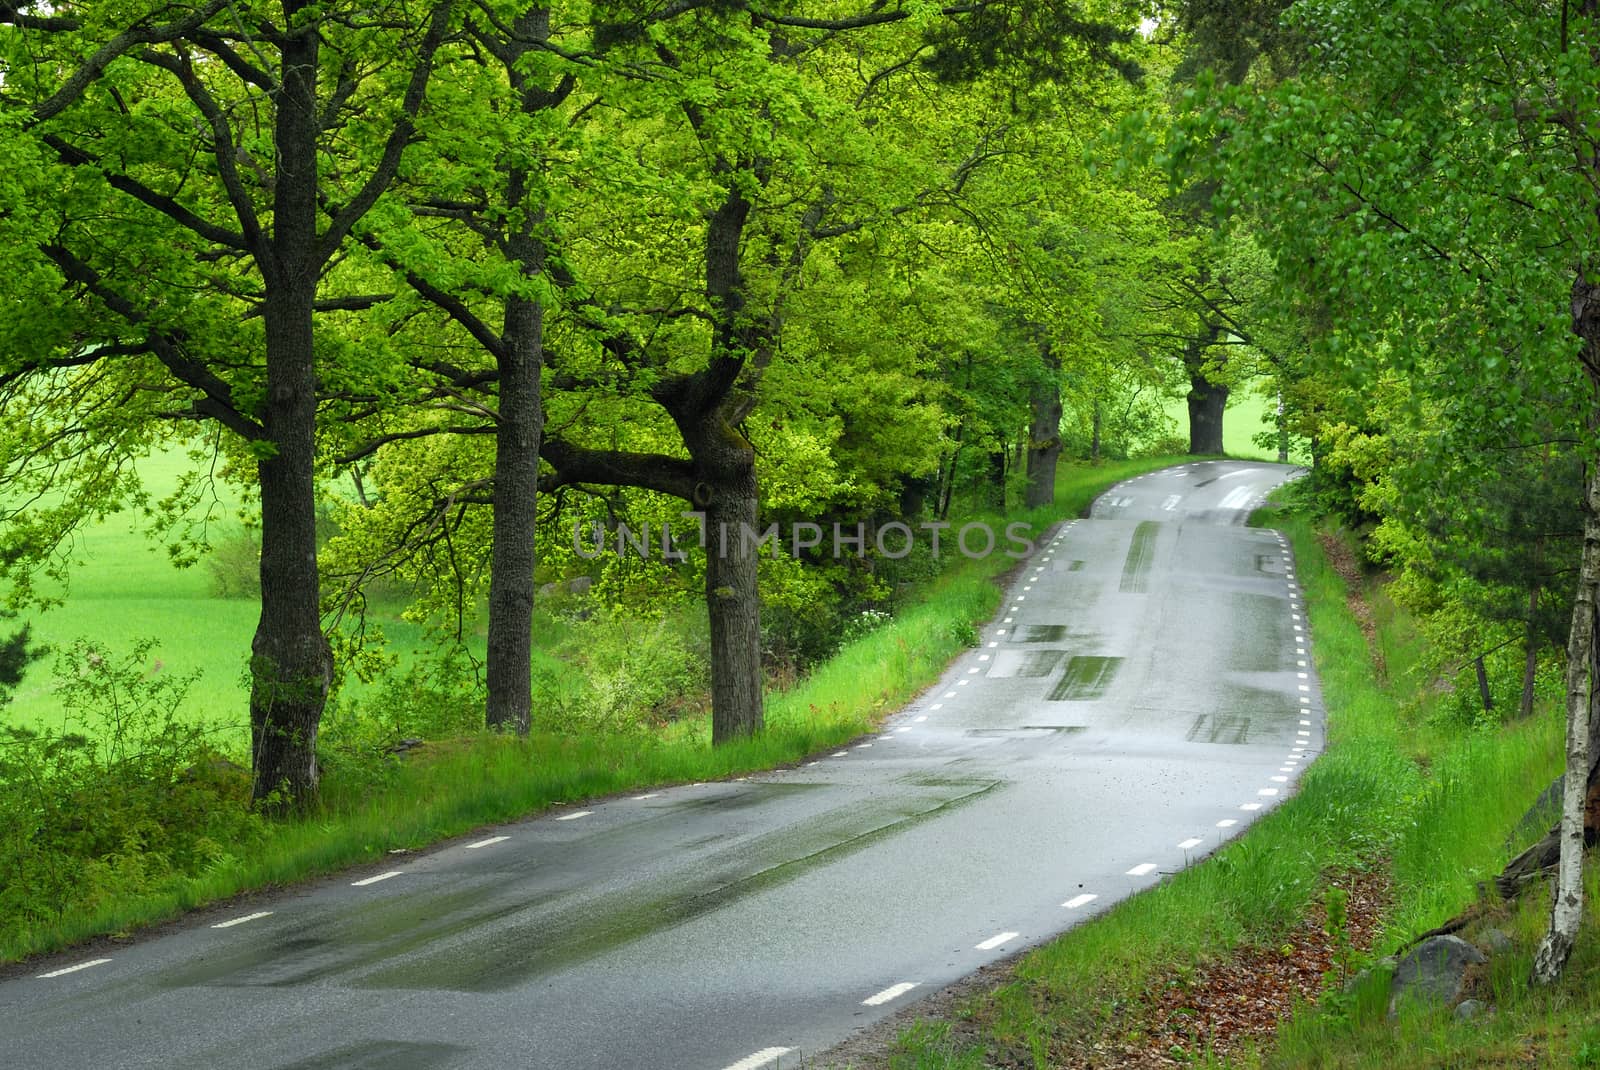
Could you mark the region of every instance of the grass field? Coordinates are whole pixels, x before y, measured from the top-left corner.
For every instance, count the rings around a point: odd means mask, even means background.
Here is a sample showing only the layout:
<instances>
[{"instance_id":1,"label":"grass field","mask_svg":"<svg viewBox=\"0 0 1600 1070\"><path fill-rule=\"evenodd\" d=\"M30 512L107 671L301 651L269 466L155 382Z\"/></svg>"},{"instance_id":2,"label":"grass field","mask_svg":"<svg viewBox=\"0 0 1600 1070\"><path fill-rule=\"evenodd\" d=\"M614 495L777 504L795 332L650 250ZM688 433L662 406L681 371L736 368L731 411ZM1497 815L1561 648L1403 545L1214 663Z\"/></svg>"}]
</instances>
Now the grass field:
<instances>
[{"instance_id":1,"label":"grass field","mask_svg":"<svg viewBox=\"0 0 1600 1070\"><path fill-rule=\"evenodd\" d=\"M1225 452L1230 456L1249 459L1276 460L1277 450L1264 448L1253 442L1253 436L1274 428L1271 416L1275 401L1259 393L1254 383L1233 391L1224 416L1223 439ZM1165 406L1166 415L1173 421L1178 435L1188 438L1188 413L1186 400L1180 396L1168 400ZM1291 460L1302 464L1305 459L1291 452Z\"/></svg>"}]
</instances>

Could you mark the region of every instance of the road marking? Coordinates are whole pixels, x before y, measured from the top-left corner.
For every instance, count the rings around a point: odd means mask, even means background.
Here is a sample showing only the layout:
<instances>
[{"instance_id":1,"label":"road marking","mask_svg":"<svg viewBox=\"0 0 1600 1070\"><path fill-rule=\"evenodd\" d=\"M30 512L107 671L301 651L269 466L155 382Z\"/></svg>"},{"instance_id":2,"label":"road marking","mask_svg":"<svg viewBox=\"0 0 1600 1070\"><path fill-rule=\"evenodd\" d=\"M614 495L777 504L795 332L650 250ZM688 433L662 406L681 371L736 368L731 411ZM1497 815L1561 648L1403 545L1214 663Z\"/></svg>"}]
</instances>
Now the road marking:
<instances>
[{"instance_id":1,"label":"road marking","mask_svg":"<svg viewBox=\"0 0 1600 1070\"><path fill-rule=\"evenodd\" d=\"M1299 691L1305 692L1309 692L1309 684L1299 684L1297 686Z\"/></svg>"},{"instance_id":2,"label":"road marking","mask_svg":"<svg viewBox=\"0 0 1600 1070\"><path fill-rule=\"evenodd\" d=\"M1177 845L1180 850L1189 850L1200 845L1204 841L1200 838L1190 838L1181 842Z\"/></svg>"},{"instance_id":3,"label":"road marking","mask_svg":"<svg viewBox=\"0 0 1600 1070\"><path fill-rule=\"evenodd\" d=\"M909 732L912 730L910 726L902 726L895 729L895 733L904 733Z\"/></svg>"},{"instance_id":4,"label":"road marking","mask_svg":"<svg viewBox=\"0 0 1600 1070\"><path fill-rule=\"evenodd\" d=\"M848 756L848 751L841 751L835 753L832 757L843 757Z\"/></svg>"},{"instance_id":5,"label":"road marking","mask_svg":"<svg viewBox=\"0 0 1600 1070\"><path fill-rule=\"evenodd\" d=\"M974 949L987 951L995 949L1016 938L1020 935L1018 932L1008 931L996 935L976 945Z\"/></svg>"},{"instance_id":6,"label":"road marking","mask_svg":"<svg viewBox=\"0 0 1600 1070\"><path fill-rule=\"evenodd\" d=\"M869 742L857 745L855 749L866 749L871 748L873 744Z\"/></svg>"},{"instance_id":7,"label":"road marking","mask_svg":"<svg viewBox=\"0 0 1600 1070\"><path fill-rule=\"evenodd\" d=\"M53 971L38 975L38 979L50 979L79 971L110 962L110 958L98 958Z\"/></svg>"},{"instance_id":8,"label":"road marking","mask_svg":"<svg viewBox=\"0 0 1600 1070\"><path fill-rule=\"evenodd\" d=\"M594 812L586 810L581 810L575 812L562 815L555 818L558 821L570 821L589 816Z\"/></svg>"},{"instance_id":9,"label":"road marking","mask_svg":"<svg viewBox=\"0 0 1600 1070\"><path fill-rule=\"evenodd\" d=\"M1297 660L1297 665L1301 667L1306 667L1307 664L1305 660Z\"/></svg>"},{"instance_id":10,"label":"road marking","mask_svg":"<svg viewBox=\"0 0 1600 1070\"><path fill-rule=\"evenodd\" d=\"M1025 585L1023 589L1025 592L1033 590L1031 585Z\"/></svg>"},{"instance_id":11,"label":"road marking","mask_svg":"<svg viewBox=\"0 0 1600 1070\"><path fill-rule=\"evenodd\" d=\"M1006 617L1002 622L1007 624L1012 623L1014 618L1010 617Z\"/></svg>"},{"instance_id":12,"label":"road marking","mask_svg":"<svg viewBox=\"0 0 1600 1070\"><path fill-rule=\"evenodd\" d=\"M919 986L917 982L900 982L873 995L862 1001L864 1006L878 1006L889 1002Z\"/></svg>"},{"instance_id":13,"label":"road marking","mask_svg":"<svg viewBox=\"0 0 1600 1070\"><path fill-rule=\"evenodd\" d=\"M786 1047L769 1047L756 1052L751 1055L728 1066L724 1070L756 1070L773 1062L782 1056L790 1053L793 1049Z\"/></svg>"},{"instance_id":14,"label":"road marking","mask_svg":"<svg viewBox=\"0 0 1600 1070\"><path fill-rule=\"evenodd\" d=\"M919 715L913 719L914 723L921 723L927 720L927 715ZM931 706L930 709L936 711L943 708L943 703L936 703Z\"/></svg>"},{"instance_id":15,"label":"road marking","mask_svg":"<svg viewBox=\"0 0 1600 1070\"><path fill-rule=\"evenodd\" d=\"M1177 495L1170 495L1163 501L1162 508L1165 511L1173 511L1182 498Z\"/></svg>"},{"instance_id":16,"label":"road marking","mask_svg":"<svg viewBox=\"0 0 1600 1070\"><path fill-rule=\"evenodd\" d=\"M1258 790L1258 795L1263 796L1275 796L1279 794L1279 788L1263 788Z\"/></svg>"},{"instance_id":17,"label":"road marking","mask_svg":"<svg viewBox=\"0 0 1600 1070\"><path fill-rule=\"evenodd\" d=\"M1303 654L1307 653L1304 647L1297 647L1297 654Z\"/></svg>"},{"instance_id":18,"label":"road marking","mask_svg":"<svg viewBox=\"0 0 1600 1070\"><path fill-rule=\"evenodd\" d=\"M1157 869L1156 863L1141 863L1126 871L1126 875L1137 877L1141 877L1149 874Z\"/></svg>"},{"instance_id":19,"label":"road marking","mask_svg":"<svg viewBox=\"0 0 1600 1070\"><path fill-rule=\"evenodd\" d=\"M1292 619L1297 621L1301 619L1300 613L1291 613Z\"/></svg>"},{"instance_id":20,"label":"road marking","mask_svg":"<svg viewBox=\"0 0 1600 1070\"><path fill-rule=\"evenodd\" d=\"M1006 635L1006 629L998 629L996 634L1001 635Z\"/></svg>"},{"instance_id":21,"label":"road marking","mask_svg":"<svg viewBox=\"0 0 1600 1070\"><path fill-rule=\"evenodd\" d=\"M956 692L952 690L945 693L940 697L948 699L956 697Z\"/></svg>"},{"instance_id":22,"label":"road marking","mask_svg":"<svg viewBox=\"0 0 1600 1070\"><path fill-rule=\"evenodd\" d=\"M820 761L813 761L806 763L807 767L815 766L820 764Z\"/></svg>"},{"instance_id":23,"label":"road marking","mask_svg":"<svg viewBox=\"0 0 1600 1070\"><path fill-rule=\"evenodd\" d=\"M1020 594L1015 597L1014 601L1021 603L1020 602L1025 600L1025 595Z\"/></svg>"},{"instance_id":24,"label":"road marking","mask_svg":"<svg viewBox=\"0 0 1600 1070\"><path fill-rule=\"evenodd\" d=\"M1293 773L1295 770L1295 766L1291 764L1286 764L1279 767L1279 772L1284 773ZM1289 761L1287 758L1286 763Z\"/></svg>"},{"instance_id":25,"label":"road marking","mask_svg":"<svg viewBox=\"0 0 1600 1070\"><path fill-rule=\"evenodd\" d=\"M1063 907L1069 909L1077 909L1084 906L1098 898L1097 894L1089 893L1084 893L1070 899L1062 904Z\"/></svg>"},{"instance_id":26,"label":"road marking","mask_svg":"<svg viewBox=\"0 0 1600 1070\"><path fill-rule=\"evenodd\" d=\"M981 670L975 667L968 670L968 675L978 674Z\"/></svg>"},{"instance_id":27,"label":"road marking","mask_svg":"<svg viewBox=\"0 0 1600 1070\"><path fill-rule=\"evenodd\" d=\"M1310 731L1305 729L1298 729L1297 732L1297 736L1303 737L1307 737L1310 735Z\"/></svg>"},{"instance_id":28,"label":"road marking","mask_svg":"<svg viewBox=\"0 0 1600 1070\"><path fill-rule=\"evenodd\" d=\"M962 679L957 682L956 686L960 687L963 686L967 686L971 681L967 679Z\"/></svg>"},{"instance_id":29,"label":"road marking","mask_svg":"<svg viewBox=\"0 0 1600 1070\"><path fill-rule=\"evenodd\" d=\"M979 661L986 661L990 660L991 656L987 654L982 654L984 655L979 655Z\"/></svg>"},{"instance_id":30,"label":"road marking","mask_svg":"<svg viewBox=\"0 0 1600 1070\"><path fill-rule=\"evenodd\" d=\"M215 929L221 929L228 928L272 915L273 911L262 911L250 914L212 925L211 927Z\"/></svg>"},{"instance_id":31,"label":"road marking","mask_svg":"<svg viewBox=\"0 0 1600 1070\"><path fill-rule=\"evenodd\" d=\"M377 883L391 878L400 875L401 871L389 871L378 875L350 883L354 887L362 887Z\"/></svg>"},{"instance_id":32,"label":"road marking","mask_svg":"<svg viewBox=\"0 0 1600 1070\"><path fill-rule=\"evenodd\" d=\"M1238 823L1236 819L1224 819L1217 822L1217 828L1229 828L1234 826Z\"/></svg>"},{"instance_id":33,"label":"road marking","mask_svg":"<svg viewBox=\"0 0 1600 1070\"><path fill-rule=\"evenodd\" d=\"M1297 623L1292 626L1294 631L1299 632L1303 632L1303 627Z\"/></svg>"},{"instance_id":34,"label":"road marking","mask_svg":"<svg viewBox=\"0 0 1600 1070\"><path fill-rule=\"evenodd\" d=\"M1275 783L1287 783L1289 777L1281 775L1274 775L1269 777L1269 780Z\"/></svg>"},{"instance_id":35,"label":"road marking","mask_svg":"<svg viewBox=\"0 0 1600 1070\"><path fill-rule=\"evenodd\" d=\"M1304 672L1297 672L1297 678L1302 679L1308 679L1308 674Z\"/></svg>"},{"instance_id":36,"label":"road marking","mask_svg":"<svg viewBox=\"0 0 1600 1070\"><path fill-rule=\"evenodd\" d=\"M1245 811L1256 811L1262 809L1262 804L1258 802L1241 804L1239 809Z\"/></svg>"},{"instance_id":37,"label":"road marking","mask_svg":"<svg viewBox=\"0 0 1600 1070\"><path fill-rule=\"evenodd\" d=\"M508 840L510 836L499 835L476 842L464 846L464 849L479 849ZM638 800L653 798L658 796L654 794L633 797Z\"/></svg>"},{"instance_id":38,"label":"road marking","mask_svg":"<svg viewBox=\"0 0 1600 1070\"><path fill-rule=\"evenodd\" d=\"M1299 725L1303 727L1310 727L1311 721L1303 719L1299 721Z\"/></svg>"},{"instance_id":39,"label":"road marking","mask_svg":"<svg viewBox=\"0 0 1600 1070\"><path fill-rule=\"evenodd\" d=\"M991 641L988 645L989 648L995 648L999 645L997 641Z\"/></svg>"},{"instance_id":40,"label":"road marking","mask_svg":"<svg viewBox=\"0 0 1600 1070\"><path fill-rule=\"evenodd\" d=\"M1300 703L1303 705L1309 705L1310 701L1309 697L1305 695L1301 695L1299 698Z\"/></svg>"}]
</instances>

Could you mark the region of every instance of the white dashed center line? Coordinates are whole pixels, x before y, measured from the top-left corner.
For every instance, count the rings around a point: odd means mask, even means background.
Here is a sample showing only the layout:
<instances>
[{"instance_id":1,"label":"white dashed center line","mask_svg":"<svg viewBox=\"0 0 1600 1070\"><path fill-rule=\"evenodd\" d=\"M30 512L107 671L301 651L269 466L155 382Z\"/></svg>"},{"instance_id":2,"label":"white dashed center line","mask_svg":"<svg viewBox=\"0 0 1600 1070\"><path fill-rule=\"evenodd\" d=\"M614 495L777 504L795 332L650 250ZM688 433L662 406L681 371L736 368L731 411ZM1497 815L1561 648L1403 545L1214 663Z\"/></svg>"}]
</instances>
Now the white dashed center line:
<instances>
[{"instance_id":1,"label":"white dashed center line","mask_svg":"<svg viewBox=\"0 0 1600 1070\"><path fill-rule=\"evenodd\" d=\"M215 929L221 929L228 928L272 915L273 911L260 911L212 925L211 927Z\"/></svg>"},{"instance_id":2,"label":"white dashed center line","mask_svg":"<svg viewBox=\"0 0 1600 1070\"><path fill-rule=\"evenodd\" d=\"M996 935L976 945L974 949L987 951L995 949L1017 938L1021 934L1013 931L1008 931Z\"/></svg>"},{"instance_id":3,"label":"white dashed center line","mask_svg":"<svg viewBox=\"0 0 1600 1070\"><path fill-rule=\"evenodd\" d=\"M1153 872L1157 869L1157 864L1148 862L1136 865L1126 872L1127 876L1141 877L1149 874Z\"/></svg>"},{"instance_id":4,"label":"white dashed center line","mask_svg":"<svg viewBox=\"0 0 1600 1070\"><path fill-rule=\"evenodd\" d=\"M1069 909L1077 909L1084 906L1098 898L1097 894L1089 893L1083 893L1072 898L1062 904L1063 907Z\"/></svg>"},{"instance_id":5,"label":"white dashed center line","mask_svg":"<svg viewBox=\"0 0 1600 1070\"><path fill-rule=\"evenodd\" d=\"M900 982L885 989L863 1000L862 1004L866 1006L878 1006L889 1002L919 986L917 982Z\"/></svg>"},{"instance_id":6,"label":"white dashed center line","mask_svg":"<svg viewBox=\"0 0 1600 1070\"><path fill-rule=\"evenodd\" d=\"M787 1047L769 1047L756 1052L751 1055L728 1066L724 1070L758 1070L794 1050Z\"/></svg>"},{"instance_id":7,"label":"white dashed center line","mask_svg":"<svg viewBox=\"0 0 1600 1070\"><path fill-rule=\"evenodd\" d=\"M361 887L371 885L394 877L400 875L401 871L390 871L358 881L351 882L351 886L356 887Z\"/></svg>"},{"instance_id":8,"label":"white dashed center line","mask_svg":"<svg viewBox=\"0 0 1600 1070\"><path fill-rule=\"evenodd\" d=\"M110 962L110 958L98 958L53 971L38 975L38 979L50 979L79 971Z\"/></svg>"}]
</instances>

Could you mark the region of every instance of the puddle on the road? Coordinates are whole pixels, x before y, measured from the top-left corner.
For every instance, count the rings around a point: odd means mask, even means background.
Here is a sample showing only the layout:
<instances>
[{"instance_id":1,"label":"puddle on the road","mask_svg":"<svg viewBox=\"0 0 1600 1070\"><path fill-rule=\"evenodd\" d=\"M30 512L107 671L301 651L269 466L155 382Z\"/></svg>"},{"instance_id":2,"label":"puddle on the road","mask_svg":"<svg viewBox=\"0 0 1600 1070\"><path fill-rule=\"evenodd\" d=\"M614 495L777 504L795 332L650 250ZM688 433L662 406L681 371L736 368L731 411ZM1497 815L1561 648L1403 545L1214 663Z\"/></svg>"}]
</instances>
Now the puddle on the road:
<instances>
[{"instance_id":1,"label":"puddle on the road","mask_svg":"<svg viewBox=\"0 0 1600 1070\"><path fill-rule=\"evenodd\" d=\"M1013 641L1019 643L1033 643L1062 642L1066 638L1068 630L1066 625L1046 624L1031 624L1018 627Z\"/></svg>"},{"instance_id":2,"label":"puddle on the road","mask_svg":"<svg viewBox=\"0 0 1600 1070\"><path fill-rule=\"evenodd\" d=\"M1120 587L1123 593L1147 593L1149 585L1149 577L1154 554L1154 544L1159 535L1161 524L1154 521L1142 521L1136 526L1125 562Z\"/></svg>"},{"instance_id":3,"label":"puddle on the road","mask_svg":"<svg viewBox=\"0 0 1600 1070\"><path fill-rule=\"evenodd\" d=\"M1037 678L1049 676L1066 652L1058 649L1040 650L998 650L987 674L990 678L1007 678L1016 677Z\"/></svg>"},{"instance_id":4,"label":"puddle on the road","mask_svg":"<svg viewBox=\"0 0 1600 1070\"><path fill-rule=\"evenodd\" d=\"M363 988L439 989L483 992L509 989L707 914L751 894L794 879L989 793L1001 783L992 780L976 783L966 781L936 794L857 802L749 841L730 843L727 851L689 873L675 872L649 884L585 900L555 914L541 913L520 924L481 931L456 943L383 966L352 983Z\"/></svg>"},{"instance_id":5,"label":"puddle on the road","mask_svg":"<svg viewBox=\"0 0 1600 1070\"><path fill-rule=\"evenodd\" d=\"M1110 686L1123 661L1121 657L1075 656L1069 660L1065 672L1048 696L1050 700L1058 701L1075 700L1089 700L1101 697Z\"/></svg>"},{"instance_id":6,"label":"puddle on the road","mask_svg":"<svg viewBox=\"0 0 1600 1070\"><path fill-rule=\"evenodd\" d=\"M1200 714L1195 720L1186 737L1191 742L1198 741L1221 744L1247 744L1252 719L1247 716L1236 716L1209 714Z\"/></svg>"}]
</instances>

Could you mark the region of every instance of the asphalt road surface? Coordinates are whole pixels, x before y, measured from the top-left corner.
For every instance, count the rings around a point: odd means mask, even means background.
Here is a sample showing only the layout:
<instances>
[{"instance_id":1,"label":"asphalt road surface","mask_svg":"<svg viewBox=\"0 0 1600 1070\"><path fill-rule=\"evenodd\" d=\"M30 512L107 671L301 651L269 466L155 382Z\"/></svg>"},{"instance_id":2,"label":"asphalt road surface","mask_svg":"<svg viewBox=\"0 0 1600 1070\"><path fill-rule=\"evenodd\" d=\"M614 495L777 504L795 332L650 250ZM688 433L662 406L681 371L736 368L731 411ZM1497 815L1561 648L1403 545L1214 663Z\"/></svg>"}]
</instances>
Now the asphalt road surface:
<instances>
[{"instance_id":1,"label":"asphalt road surface","mask_svg":"<svg viewBox=\"0 0 1600 1070\"><path fill-rule=\"evenodd\" d=\"M596 801L304 888L128 946L55 958L0 986L0 1066L113 1068L705 1070L795 1067L860 1028L996 959L1053 936L1211 852L1286 795L1322 743L1322 719L1304 612L1288 547L1275 532L1243 527L1248 512L1295 468L1248 462L1201 462L1136 478L1103 495L1090 518L1066 523L1028 559L978 645L878 735L793 770Z\"/></svg>"}]
</instances>

